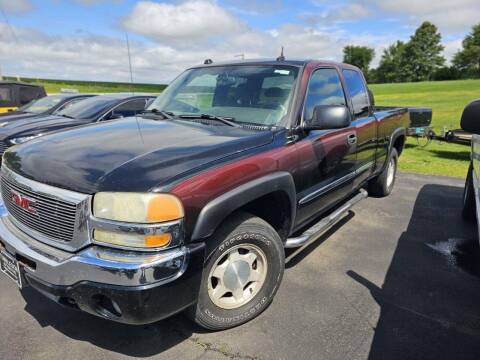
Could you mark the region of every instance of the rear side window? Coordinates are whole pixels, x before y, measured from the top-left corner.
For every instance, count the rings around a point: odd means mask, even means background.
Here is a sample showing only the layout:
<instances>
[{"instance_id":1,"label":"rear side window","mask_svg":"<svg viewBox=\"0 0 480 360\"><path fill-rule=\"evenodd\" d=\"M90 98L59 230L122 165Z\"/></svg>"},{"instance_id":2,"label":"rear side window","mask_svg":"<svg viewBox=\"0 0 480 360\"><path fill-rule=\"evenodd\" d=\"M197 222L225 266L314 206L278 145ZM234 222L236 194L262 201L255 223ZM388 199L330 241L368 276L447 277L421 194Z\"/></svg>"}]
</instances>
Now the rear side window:
<instances>
[{"instance_id":1,"label":"rear side window","mask_svg":"<svg viewBox=\"0 0 480 360\"><path fill-rule=\"evenodd\" d=\"M120 115L124 117L133 116L138 114L144 110L146 105L146 99L136 99L127 102L119 106L112 111L113 115Z\"/></svg>"},{"instance_id":2,"label":"rear side window","mask_svg":"<svg viewBox=\"0 0 480 360\"><path fill-rule=\"evenodd\" d=\"M363 79L359 72L352 70L344 69L343 73L345 80L346 86L352 100L352 103L355 116L363 116L368 114L369 108L369 102L368 93Z\"/></svg>"},{"instance_id":3,"label":"rear side window","mask_svg":"<svg viewBox=\"0 0 480 360\"><path fill-rule=\"evenodd\" d=\"M307 97L306 97L304 118L305 122L311 120L315 106L322 105L346 105L345 97L340 78L336 70L332 68L323 68L315 71L311 77L308 87Z\"/></svg>"}]
</instances>

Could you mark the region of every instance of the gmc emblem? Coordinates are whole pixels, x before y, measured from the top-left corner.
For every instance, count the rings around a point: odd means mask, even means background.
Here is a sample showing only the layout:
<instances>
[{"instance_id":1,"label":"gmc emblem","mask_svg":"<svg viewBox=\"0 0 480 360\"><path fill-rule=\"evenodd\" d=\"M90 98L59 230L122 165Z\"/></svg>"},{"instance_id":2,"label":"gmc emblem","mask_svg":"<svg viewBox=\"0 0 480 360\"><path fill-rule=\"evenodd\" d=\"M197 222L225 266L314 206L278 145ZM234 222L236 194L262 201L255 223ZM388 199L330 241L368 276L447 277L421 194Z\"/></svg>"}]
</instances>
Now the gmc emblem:
<instances>
[{"instance_id":1,"label":"gmc emblem","mask_svg":"<svg viewBox=\"0 0 480 360\"><path fill-rule=\"evenodd\" d=\"M27 197L24 196L17 192L11 189L10 193L12 202L26 211L32 214L37 215L37 211L34 207L36 201Z\"/></svg>"}]
</instances>

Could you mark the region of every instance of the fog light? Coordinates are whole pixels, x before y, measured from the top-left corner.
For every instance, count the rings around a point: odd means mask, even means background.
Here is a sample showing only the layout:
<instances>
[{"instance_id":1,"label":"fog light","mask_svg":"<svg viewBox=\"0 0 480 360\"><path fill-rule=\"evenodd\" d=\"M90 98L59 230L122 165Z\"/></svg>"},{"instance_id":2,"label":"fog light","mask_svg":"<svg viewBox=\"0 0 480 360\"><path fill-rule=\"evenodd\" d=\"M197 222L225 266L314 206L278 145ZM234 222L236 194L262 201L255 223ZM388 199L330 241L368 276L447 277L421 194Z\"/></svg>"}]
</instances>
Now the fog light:
<instances>
[{"instance_id":1,"label":"fog light","mask_svg":"<svg viewBox=\"0 0 480 360\"><path fill-rule=\"evenodd\" d=\"M172 235L169 233L158 234L152 235L144 235L128 233L114 232L107 231L98 229L94 229L94 239L99 242L125 247L138 248L160 248L165 247L169 245L172 239Z\"/></svg>"}]
</instances>

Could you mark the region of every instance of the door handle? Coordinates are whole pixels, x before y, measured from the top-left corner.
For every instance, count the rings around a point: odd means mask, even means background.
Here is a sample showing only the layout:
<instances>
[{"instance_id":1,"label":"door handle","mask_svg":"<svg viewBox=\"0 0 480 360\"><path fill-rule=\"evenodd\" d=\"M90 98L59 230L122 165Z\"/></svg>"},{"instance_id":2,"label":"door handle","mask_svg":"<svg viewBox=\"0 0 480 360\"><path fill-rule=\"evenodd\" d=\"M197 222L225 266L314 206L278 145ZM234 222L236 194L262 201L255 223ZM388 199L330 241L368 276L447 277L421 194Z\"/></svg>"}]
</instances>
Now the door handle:
<instances>
[{"instance_id":1,"label":"door handle","mask_svg":"<svg viewBox=\"0 0 480 360\"><path fill-rule=\"evenodd\" d=\"M357 138L356 134L349 134L347 140L349 145L353 145L357 143Z\"/></svg>"}]
</instances>

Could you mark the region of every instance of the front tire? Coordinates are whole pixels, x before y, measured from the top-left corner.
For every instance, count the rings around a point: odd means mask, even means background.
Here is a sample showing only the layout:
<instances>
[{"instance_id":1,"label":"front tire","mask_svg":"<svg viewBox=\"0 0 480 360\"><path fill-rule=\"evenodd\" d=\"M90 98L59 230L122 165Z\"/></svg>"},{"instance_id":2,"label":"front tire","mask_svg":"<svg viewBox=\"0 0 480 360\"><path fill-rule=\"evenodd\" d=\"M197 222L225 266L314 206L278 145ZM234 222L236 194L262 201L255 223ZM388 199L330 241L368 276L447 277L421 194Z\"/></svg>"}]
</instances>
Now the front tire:
<instances>
[{"instance_id":1,"label":"front tire","mask_svg":"<svg viewBox=\"0 0 480 360\"><path fill-rule=\"evenodd\" d=\"M369 185L369 195L377 197L384 197L388 196L392 192L395 182L397 170L398 160L398 153L396 149L392 147L388 160L387 164L384 170L374 179L370 180Z\"/></svg>"},{"instance_id":2,"label":"front tire","mask_svg":"<svg viewBox=\"0 0 480 360\"><path fill-rule=\"evenodd\" d=\"M473 172L473 168L472 164L470 164L467 175L464 188L463 197L463 202L462 217L466 220L470 222L474 221L476 217L476 211L475 194L474 190L472 172Z\"/></svg>"},{"instance_id":3,"label":"front tire","mask_svg":"<svg viewBox=\"0 0 480 360\"><path fill-rule=\"evenodd\" d=\"M240 213L225 222L215 233L209 241L207 252L207 260L205 265L197 304L191 310L190 315L197 324L209 330L221 330L237 326L249 321L259 315L271 302L282 280L284 269L284 251L282 242L277 232L264 220L247 213Z\"/></svg>"}]
</instances>

